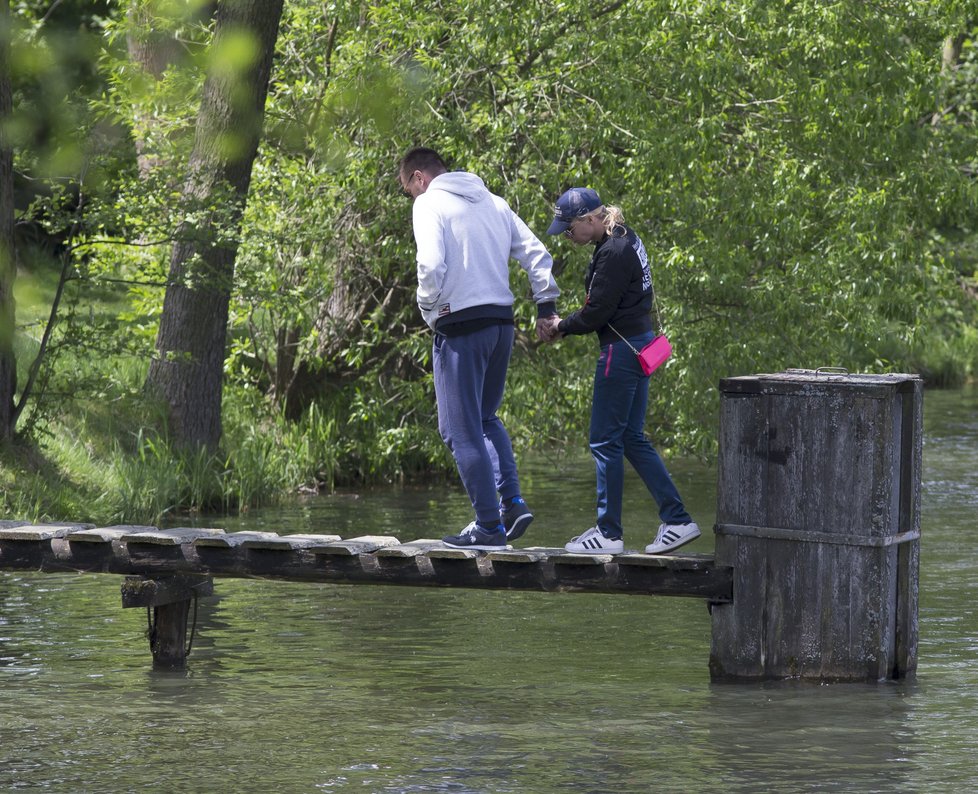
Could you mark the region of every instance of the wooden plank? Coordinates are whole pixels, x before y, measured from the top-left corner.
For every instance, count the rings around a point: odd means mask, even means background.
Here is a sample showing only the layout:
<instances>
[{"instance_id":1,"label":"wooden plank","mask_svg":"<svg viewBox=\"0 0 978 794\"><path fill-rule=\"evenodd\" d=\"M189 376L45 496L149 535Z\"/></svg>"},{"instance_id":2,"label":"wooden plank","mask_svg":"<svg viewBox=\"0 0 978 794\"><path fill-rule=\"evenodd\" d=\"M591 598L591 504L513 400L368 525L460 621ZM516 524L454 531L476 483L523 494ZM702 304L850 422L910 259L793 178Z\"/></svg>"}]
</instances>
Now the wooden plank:
<instances>
[{"instance_id":1,"label":"wooden plank","mask_svg":"<svg viewBox=\"0 0 978 794\"><path fill-rule=\"evenodd\" d=\"M425 554L433 548L439 547L443 547L443 541L436 539L419 539L405 543L378 548L374 553L378 558L412 558Z\"/></svg>"},{"instance_id":2,"label":"wooden plank","mask_svg":"<svg viewBox=\"0 0 978 794\"><path fill-rule=\"evenodd\" d=\"M427 552L427 556L431 559L462 560L476 559L481 555L486 555L488 552L480 550L467 549L443 545L439 547L433 547Z\"/></svg>"},{"instance_id":3,"label":"wooden plank","mask_svg":"<svg viewBox=\"0 0 978 794\"><path fill-rule=\"evenodd\" d=\"M639 553L616 554L614 558L619 565L688 570L705 570L714 566L714 556L706 554L660 555L654 555Z\"/></svg>"},{"instance_id":4,"label":"wooden plank","mask_svg":"<svg viewBox=\"0 0 978 794\"><path fill-rule=\"evenodd\" d=\"M91 524L63 524L31 525L27 524L0 530L0 541L10 540L17 541L45 541L64 537L74 531L87 529L95 526Z\"/></svg>"},{"instance_id":5,"label":"wooden plank","mask_svg":"<svg viewBox=\"0 0 978 794\"><path fill-rule=\"evenodd\" d=\"M194 547L236 548L248 542L260 543L265 542L276 544L282 538L278 533L255 531L241 531L222 534L211 535L195 538L193 542Z\"/></svg>"},{"instance_id":6,"label":"wooden plank","mask_svg":"<svg viewBox=\"0 0 978 794\"><path fill-rule=\"evenodd\" d=\"M307 549L340 540L340 536L336 535L300 534L290 535L281 535L269 532L242 532L230 533L222 537L218 536L195 541L195 546L201 546L205 545L218 546L224 542L231 546L241 546L247 549L284 550ZM238 535L242 537L232 537Z\"/></svg>"},{"instance_id":7,"label":"wooden plank","mask_svg":"<svg viewBox=\"0 0 978 794\"><path fill-rule=\"evenodd\" d=\"M489 552L488 557L494 563L504 563L527 564L539 563L559 554L566 553L561 549L555 549L535 547L516 549L509 547L507 549Z\"/></svg>"},{"instance_id":8,"label":"wooden plank","mask_svg":"<svg viewBox=\"0 0 978 794\"><path fill-rule=\"evenodd\" d=\"M324 543L310 548L311 553L317 554L343 556L354 556L374 552L381 548L401 545L397 538L388 536L364 536Z\"/></svg>"},{"instance_id":9,"label":"wooden plank","mask_svg":"<svg viewBox=\"0 0 978 794\"><path fill-rule=\"evenodd\" d=\"M124 536L135 533L149 531L156 531L155 527L132 525L115 525L107 527L95 528L82 530L70 533L66 538L71 542L102 543L109 543L115 540L121 540Z\"/></svg>"},{"instance_id":10,"label":"wooden plank","mask_svg":"<svg viewBox=\"0 0 978 794\"><path fill-rule=\"evenodd\" d=\"M140 531L123 535L121 539L126 543L166 546L180 545L193 542L199 538L226 534L225 530L216 528L189 528L181 527L162 530Z\"/></svg>"},{"instance_id":11,"label":"wooden plank","mask_svg":"<svg viewBox=\"0 0 978 794\"><path fill-rule=\"evenodd\" d=\"M604 565L615 561L615 555L605 554L591 554L575 553L565 552L567 553L553 556L549 559L556 564L565 565L578 565L591 566Z\"/></svg>"}]
</instances>

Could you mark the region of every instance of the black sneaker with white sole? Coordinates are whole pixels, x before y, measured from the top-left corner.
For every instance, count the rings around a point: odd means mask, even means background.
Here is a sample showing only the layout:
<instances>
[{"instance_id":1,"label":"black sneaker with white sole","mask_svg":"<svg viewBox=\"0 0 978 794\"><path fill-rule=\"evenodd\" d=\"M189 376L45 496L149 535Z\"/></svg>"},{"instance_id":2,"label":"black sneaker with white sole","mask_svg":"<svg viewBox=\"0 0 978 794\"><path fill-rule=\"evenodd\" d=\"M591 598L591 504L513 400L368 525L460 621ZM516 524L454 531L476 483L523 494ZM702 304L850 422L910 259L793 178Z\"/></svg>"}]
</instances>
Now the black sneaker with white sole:
<instances>
[{"instance_id":1,"label":"black sneaker with white sole","mask_svg":"<svg viewBox=\"0 0 978 794\"><path fill-rule=\"evenodd\" d=\"M517 497L512 500L510 508L500 507L500 518L506 532L506 540L512 541L522 537L534 517L522 498Z\"/></svg>"},{"instance_id":2,"label":"black sneaker with white sole","mask_svg":"<svg viewBox=\"0 0 978 794\"><path fill-rule=\"evenodd\" d=\"M489 551L507 548L505 527L501 524L492 530L487 530L473 521L457 535L443 537L443 541L446 545L458 548Z\"/></svg>"}]
</instances>

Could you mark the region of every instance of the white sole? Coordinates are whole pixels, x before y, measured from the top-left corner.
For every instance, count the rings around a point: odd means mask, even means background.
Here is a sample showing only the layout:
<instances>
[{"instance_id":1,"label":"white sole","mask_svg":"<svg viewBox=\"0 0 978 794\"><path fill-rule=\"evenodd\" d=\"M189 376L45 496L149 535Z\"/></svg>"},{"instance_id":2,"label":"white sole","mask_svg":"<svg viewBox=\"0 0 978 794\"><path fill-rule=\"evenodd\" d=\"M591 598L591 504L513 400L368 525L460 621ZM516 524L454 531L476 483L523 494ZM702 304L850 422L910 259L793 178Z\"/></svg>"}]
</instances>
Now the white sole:
<instances>
[{"instance_id":1,"label":"white sole","mask_svg":"<svg viewBox=\"0 0 978 794\"><path fill-rule=\"evenodd\" d=\"M489 551L502 550L511 550L513 546L507 545L482 545L478 544L474 545L457 545L442 541L443 545L448 548L454 549L467 550Z\"/></svg>"},{"instance_id":2,"label":"white sole","mask_svg":"<svg viewBox=\"0 0 978 794\"><path fill-rule=\"evenodd\" d=\"M697 539L701 536L701 532L697 531L696 534L683 539L672 545L657 551L650 551L651 545L646 547L645 554L664 554L680 548Z\"/></svg>"},{"instance_id":3,"label":"white sole","mask_svg":"<svg viewBox=\"0 0 978 794\"><path fill-rule=\"evenodd\" d=\"M597 555L602 554L607 554L611 555L624 553L624 548L611 550L612 549L600 548L570 548L565 545L564 550L569 553Z\"/></svg>"},{"instance_id":4,"label":"white sole","mask_svg":"<svg viewBox=\"0 0 978 794\"><path fill-rule=\"evenodd\" d=\"M516 521L511 529L507 531L507 540L518 540L525 532L527 527L532 521L534 517L532 514L526 514L518 519Z\"/></svg>"}]
</instances>

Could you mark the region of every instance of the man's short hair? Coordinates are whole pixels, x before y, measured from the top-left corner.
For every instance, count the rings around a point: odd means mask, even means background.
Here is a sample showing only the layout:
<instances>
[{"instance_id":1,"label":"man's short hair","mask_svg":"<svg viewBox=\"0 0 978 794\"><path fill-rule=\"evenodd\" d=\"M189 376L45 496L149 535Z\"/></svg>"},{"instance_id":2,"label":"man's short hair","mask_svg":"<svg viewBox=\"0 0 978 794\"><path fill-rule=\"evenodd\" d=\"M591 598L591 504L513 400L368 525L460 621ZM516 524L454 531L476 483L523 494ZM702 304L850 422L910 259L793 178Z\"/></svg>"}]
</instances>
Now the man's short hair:
<instances>
[{"instance_id":1,"label":"man's short hair","mask_svg":"<svg viewBox=\"0 0 978 794\"><path fill-rule=\"evenodd\" d=\"M401 160L399 172L402 176L418 170L436 174L446 172L448 168L444 160L438 152L432 149L423 147L417 147L408 151Z\"/></svg>"}]
</instances>

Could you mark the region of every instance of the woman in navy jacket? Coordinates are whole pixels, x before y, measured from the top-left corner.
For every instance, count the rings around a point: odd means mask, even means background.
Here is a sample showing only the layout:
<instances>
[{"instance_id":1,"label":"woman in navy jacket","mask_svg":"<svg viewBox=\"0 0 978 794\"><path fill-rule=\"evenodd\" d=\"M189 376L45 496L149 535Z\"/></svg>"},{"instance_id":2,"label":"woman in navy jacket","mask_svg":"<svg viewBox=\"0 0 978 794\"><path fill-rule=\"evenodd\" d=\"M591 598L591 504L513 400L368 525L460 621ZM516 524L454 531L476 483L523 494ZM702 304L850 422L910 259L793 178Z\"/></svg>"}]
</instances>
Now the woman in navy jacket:
<instances>
[{"instance_id":1,"label":"woman in navy jacket","mask_svg":"<svg viewBox=\"0 0 978 794\"><path fill-rule=\"evenodd\" d=\"M657 504L661 523L655 538L644 550L651 555L669 552L700 537L700 530L690 516L660 456L643 432L648 399L649 381L632 349L641 350L654 336L650 313L653 301L651 270L644 245L634 231L625 225L619 208L603 205L597 193L591 188L570 188L557 201L554 220L547 232L552 235L563 233L576 244L595 246L585 277L586 299L583 307L551 325L550 336L555 339L565 335L597 333L600 349L594 379L589 445L596 464L597 484L597 524L565 545L567 552L619 554L624 550L622 516L625 458L635 468Z\"/></svg>"}]
</instances>

